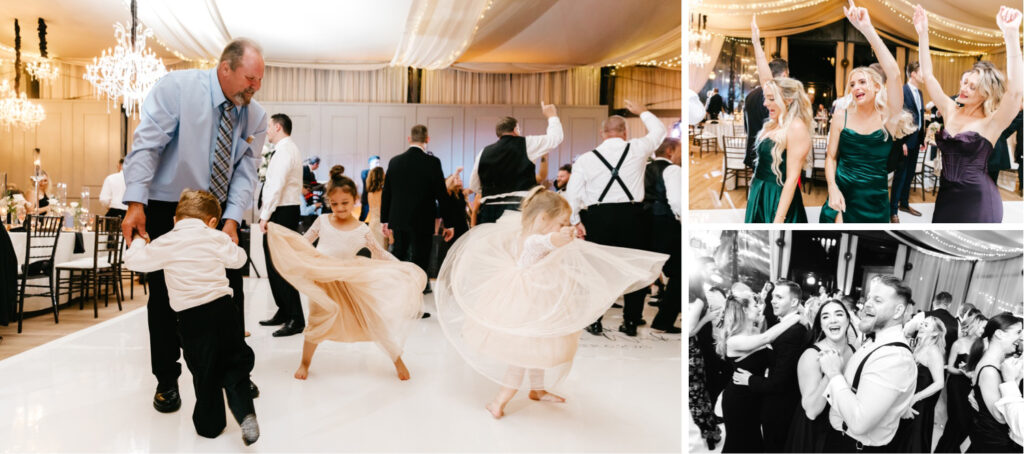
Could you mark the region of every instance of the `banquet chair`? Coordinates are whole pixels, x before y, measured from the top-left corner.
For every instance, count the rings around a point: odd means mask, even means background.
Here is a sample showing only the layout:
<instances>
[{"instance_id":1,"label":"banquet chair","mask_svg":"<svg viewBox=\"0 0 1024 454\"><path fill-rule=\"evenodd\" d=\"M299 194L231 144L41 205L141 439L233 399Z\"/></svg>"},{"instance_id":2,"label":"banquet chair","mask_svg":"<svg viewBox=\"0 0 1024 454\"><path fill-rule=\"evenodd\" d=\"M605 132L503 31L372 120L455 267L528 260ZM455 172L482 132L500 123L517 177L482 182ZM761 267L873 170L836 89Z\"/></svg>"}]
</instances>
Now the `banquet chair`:
<instances>
[{"instance_id":1,"label":"banquet chair","mask_svg":"<svg viewBox=\"0 0 1024 454\"><path fill-rule=\"evenodd\" d=\"M816 177L820 175L820 178L824 179L825 162L827 153L827 137L812 137L812 166L809 184L805 185L805 192L809 193L811 191L813 183Z\"/></svg>"},{"instance_id":2,"label":"banquet chair","mask_svg":"<svg viewBox=\"0 0 1024 454\"><path fill-rule=\"evenodd\" d=\"M123 237L121 233L121 219L116 217L95 216L93 257L87 257L57 264L55 271L57 279L57 292L60 296L63 284L67 284L69 303L76 288L80 293L80 309L83 309L91 287L94 310L94 318L98 318L98 301L101 286L104 286L105 306L109 305L110 290L112 285L119 312L122 308L121 275L120 271L123 246ZM66 270L70 276L63 280L60 274Z\"/></svg>"},{"instance_id":3,"label":"banquet chair","mask_svg":"<svg viewBox=\"0 0 1024 454\"><path fill-rule=\"evenodd\" d=\"M746 134L745 125L741 122L735 122L732 126L732 134L735 136L745 136Z\"/></svg>"},{"instance_id":4,"label":"banquet chair","mask_svg":"<svg viewBox=\"0 0 1024 454\"><path fill-rule=\"evenodd\" d=\"M731 174L735 180L736 186L740 186L739 181L740 177L743 177L748 187L751 173L751 169L744 164L744 159L746 155L746 137L740 136L725 136L723 139L725 151L723 159L723 167L722 184L719 199L720 201L724 194L726 183Z\"/></svg>"},{"instance_id":5,"label":"banquet chair","mask_svg":"<svg viewBox=\"0 0 1024 454\"><path fill-rule=\"evenodd\" d=\"M699 138L703 132L703 124L698 124L691 127L691 132L690 137L692 145L699 145Z\"/></svg>"},{"instance_id":6,"label":"banquet chair","mask_svg":"<svg viewBox=\"0 0 1024 454\"><path fill-rule=\"evenodd\" d=\"M51 301L55 324L59 323L58 312L58 296L54 289L54 270L53 263L61 232L62 216L44 216L28 215L24 223L26 237L24 262L18 273L19 284L18 307L18 325L17 332L21 334L23 327L25 298L30 296L41 297L49 297ZM33 284L28 281L47 277L47 284ZM29 294L27 289L45 289L45 291Z\"/></svg>"},{"instance_id":7,"label":"banquet chair","mask_svg":"<svg viewBox=\"0 0 1024 454\"><path fill-rule=\"evenodd\" d=\"M922 197L923 202L925 199L925 191L926 193L925 181L930 179L932 183L932 195L935 195L940 178L936 175L934 166L930 165L926 159L927 156L930 150L927 148L918 154L918 159L915 168L915 172L912 181L912 185L916 184L920 184Z\"/></svg>"}]
</instances>

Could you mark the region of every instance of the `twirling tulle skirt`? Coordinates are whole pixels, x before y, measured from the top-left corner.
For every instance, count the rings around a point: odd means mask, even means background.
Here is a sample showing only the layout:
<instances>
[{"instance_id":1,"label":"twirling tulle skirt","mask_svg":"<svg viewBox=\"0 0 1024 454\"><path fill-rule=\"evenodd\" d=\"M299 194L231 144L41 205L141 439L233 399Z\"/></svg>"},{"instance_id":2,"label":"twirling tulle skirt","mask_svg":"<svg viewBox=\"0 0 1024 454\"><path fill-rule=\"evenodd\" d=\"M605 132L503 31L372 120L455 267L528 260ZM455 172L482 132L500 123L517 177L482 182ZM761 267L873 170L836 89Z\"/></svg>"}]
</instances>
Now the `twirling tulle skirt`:
<instances>
[{"instance_id":1,"label":"twirling tulle skirt","mask_svg":"<svg viewBox=\"0 0 1024 454\"><path fill-rule=\"evenodd\" d=\"M655 280L668 256L644 251L606 246L578 240L556 249L534 264L522 268L517 265L521 229L519 212L508 211L497 223L479 225L471 229L452 246L440 270L434 292L439 322L445 334L472 367L485 376L504 386L519 388L524 369L530 370L525 381L531 389L549 389L562 380L570 369L582 329L596 320L623 294L645 287Z\"/></svg>"},{"instance_id":2,"label":"twirling tulle skirt","mask_svg":"<svg viewBox=\"0 0 1024 454\"><path fill-rule=\"evenodd\" d=\"M303 236L271 222L268 228L268 246L274 257L274 264L278 272L298 290L308 296L310 311L304 335L307 342L318 343L328 340L342 342L373 341L385 350L393 361L401 355L405 339L412 322L419 320L422 312L422 290L426 284L426 274L413 263L358 257L340 260L317 251Z\"/></svg>"}]
</instances>

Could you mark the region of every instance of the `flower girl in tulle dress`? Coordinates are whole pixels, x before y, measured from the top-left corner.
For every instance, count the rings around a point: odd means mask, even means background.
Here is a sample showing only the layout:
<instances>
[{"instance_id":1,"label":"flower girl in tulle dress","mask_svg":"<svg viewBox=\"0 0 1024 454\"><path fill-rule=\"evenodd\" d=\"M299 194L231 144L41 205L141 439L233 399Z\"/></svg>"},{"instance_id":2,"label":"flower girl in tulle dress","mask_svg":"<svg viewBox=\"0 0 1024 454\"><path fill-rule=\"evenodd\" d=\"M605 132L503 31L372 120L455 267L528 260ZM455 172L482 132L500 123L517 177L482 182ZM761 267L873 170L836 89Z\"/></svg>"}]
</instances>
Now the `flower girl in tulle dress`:
<instances>
[{"instance_id":1,"label":"flower girl in tulle dress","mask_svg":"<svg viewBox=\"0 0 1024 454\"><path fill-rule=\"evenodd\" d=\"M497 223L479 225L454 244L440 270L435 295L440 323L446 335L473 368L503 387L486 408L496 419L503 416L505 406L516 393L527 375L530 388L529 398L536 401L565 402L564 398L548 391L569 373L581 330L602 315L622 294L645 287L655 280L668 256L644 251L605 246L574 239L576 230L569 224L570 206L561 196L538 186L522 201L521 212L508 211Z\"/></svg>"},{"instance_id":2,"label":"flower girl in tulle dress","mask_svg":"<svg viewBox=\"0 0 1024 454\"><path fill-rule=\"evenodd\" d=\"M374 240L368 227L353 217L351 211L359 195L354 182L341 174L340 165L331 170L331 181L327 184L326 197L333 212L319 216L303 237L279 225L271 224L268 230L268 245L275 258L275 266L282 276L300 291L309 297L310 309L301 362L294 376L298 379L306 380L311 361L317 347L322 341L355 342L372 341L382 348L393 361L400 380L408 380L410 375L401 357L403 344L411 323L421 318L422 292L427 278L424 272L414 264L398 261ZM315 250L311 243L319 239Z\"/></svg>"}]
</instances>

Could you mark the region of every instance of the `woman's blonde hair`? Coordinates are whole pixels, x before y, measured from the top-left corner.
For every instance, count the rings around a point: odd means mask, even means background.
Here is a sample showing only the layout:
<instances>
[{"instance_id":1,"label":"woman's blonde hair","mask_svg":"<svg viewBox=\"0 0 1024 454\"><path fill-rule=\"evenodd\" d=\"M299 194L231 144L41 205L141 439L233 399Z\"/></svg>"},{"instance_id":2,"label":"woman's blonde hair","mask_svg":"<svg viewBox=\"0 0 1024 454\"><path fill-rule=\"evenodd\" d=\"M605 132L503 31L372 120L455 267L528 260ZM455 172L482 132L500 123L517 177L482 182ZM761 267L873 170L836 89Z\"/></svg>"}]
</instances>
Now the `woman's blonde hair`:
<instances>
[{"instance_id":1,"label":"woman's blonde hair","mask_svg":"<svg viewBox=\"0 0 1024 454\"><path fill-rule=\"evenodd\" d=\"M983 61L979 61L973 65L972 69L967 72L967 74L975 73L979 75L977 89L980 94L986 98L983 104L983 108L985 116L989 116L997 110L1001 100L1006 90L1006 80L1004 74L995 67L991 62Z\"/></svg>"},{"instance_id":2,"label":"woman's blonde hair","mask_svg":"<svg viewBox=\"0 0 1024 454\"><path fill-rule=\"evenodd\" d=\"M783 185L781 168L782 154L787 148L787 136L786 132L793 121L798 118L802 120L807 128L810 136L810 128L814 123L812 105L802 83L798 80L786 77L777 77L765 84L765 88L775 96L776 100L780 100L783 108L779 115L777 120L769 120L758 135L755 145L755 150L767 136L769 130L776 128L779 132L773 140L774 146L771 151L773 161L771 169L779 185ZM807 157L812 158L809 152Z\"/></svg>"},{"instance_id":3,"label":"woman's blonde hair","mask_svg":"<svg viewBox=\"0 0 1024 454\"><path fill-rule=\"evenodd\" d=\"M746 310L750 305L756 303L752 295L734 295L727 296L721 318L721 323L719 328L715 330L716 346L716 351L722 358L726 358L727 354L727 342L729 338L742 332L748 324L750 322L746 314Z\"/></svg>"},{"instance_id":4,"label":"woman's blonde hair","mask_svg":"<svg viewBox=\"0 0 1024 454\"><path fill-rule=\"evenodd\" d=\"M930 320L935 328L932 337L920 339L914 349L914 355L917 356L919 352L924 352L925 347L933 345L936 346L939 352L945 352L945 340L946 328L944 323L939 318L932 316L926 317L926 320Z\"/></svg>"},{"instance_id":5,"label":"woman's blonde hair","mask_svg":"<svg viewBox=\"0 0 1024 454\"><path fill-rule=\"evenodd\" d=\"M849 74L847 82L847 91L849 91L849 83L858 73L864 73L871 82L876 92L872 105L882 118L882 124L885 125L889 123L887 92L882 74L870 67L865 67L861 66L853 69ZM891 131L883 126L882 130L887 140L892 136L899 137L904 136L910 132L903 133L909 128L913 127L913 118L909 113L904 111L900 115L895 130ZM846 111L856 111L857 107L857 103L850 96L850 102Z\"/></svg>"},{"instance_id":6,"label":"woman's blonde hair","mask_svg":"<svg viewBox=\"0 0 1024 454\"><path fill-rule=\"evenodd\" d=\"M548 190L543 187L538 185L532 189L522 201L520 206L520 210L522 214L522 225L525 230L530 227L538 216L542 214L546 215L550 220L563 215L571 214L571 208L567 201L560 195L554 192Z\"/></svg>"}]
</instances>

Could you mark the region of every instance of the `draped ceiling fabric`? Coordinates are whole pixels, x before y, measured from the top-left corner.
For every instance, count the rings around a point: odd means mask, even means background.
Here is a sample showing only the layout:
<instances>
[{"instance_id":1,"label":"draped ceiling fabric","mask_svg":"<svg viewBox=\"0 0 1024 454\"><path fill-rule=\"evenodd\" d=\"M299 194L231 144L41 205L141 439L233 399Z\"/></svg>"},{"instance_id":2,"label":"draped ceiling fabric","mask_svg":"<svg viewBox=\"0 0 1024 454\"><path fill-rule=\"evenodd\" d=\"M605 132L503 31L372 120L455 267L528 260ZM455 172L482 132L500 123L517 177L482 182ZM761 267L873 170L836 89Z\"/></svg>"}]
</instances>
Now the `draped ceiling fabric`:
<instances>
[{"instance_id":1,"label":"draped ceiling fabric","mask_svg":"<svg viewBox=\"0 0 1024 454\"><path fill-rule=\"evenodd\" d=\"M423 70L422 102L428 104L517 104L522 105L537 104L541 101L558 105L599 105L600 83L600 69L592 67L582 67L562 71L528 74L497 74L468 72L455 69L435 70Z\"/></svg>"},{"instance_id":2,"label":"draped ceiling fabric","mask_svg":"<svg viewBox=\"0 0 1024 454\"><path fill-rule=\"evenodd\" d=\"M913 5L919 2L929 13L930 41L931 47L957 52L998 52L1004 47L1002 35L995 22L995 17L1005 0L860 0L855 4L868 9L873 25L883 33L911 44L917 44L917 35L912 23ZM846 0L829 0L806 7L778 12L759 10L743 9L743 4L762 4L764 0L706 0L690 9L694 12L708 15L707 25L710 32L739 37L750 37L751 12L758 12L758 24L763 37L785 36L815 29L839 20L845 20L842 9L850 3ZM812 4L814 0L787 4L790 8L802 4Z\"/></svg>"},{"instance_id":3,"label":"draped ceiling fabric","mask_svg":"<svg viewBox=\"0 0 1024 454\"><path fill-rule=\"evenodd\" d=\"M377 0L370 2L319 0L303 0L300 8L293 2L286 7L274 0L185 0L174 2L139 2L139 19L154 31L157 38L184 59L215 61L224 45L235 37L250 37L263 45L267 66L373 71L388 66L407 66L425 69L442 69L453 67L466 71L508 73L558 71L580 66L600 66L648 61L665 61L682 55L681 1L635 0L625 3L615 0Z\"/></svg>"},{"instance_id":4,"label":"draped ceiling fabric","mask_svg":"<svg viewBox=\"0 0 1024 454\"><path fill-rule=\"evenodd\" d=\"M721 35L713 35L710 41L704 44L702 48L710 57L709 63L701 67L693 65L689 65L689 88L698 93L708 80L708 77L714 69L722 48L725 41L725 37Z\"/></svg>"},{"instance_id":5,"label":"draped ceiling fabric","mask_svg":"<svg viewBox=\"0 0 1024 454\"><path fill-rule=\"evenodd\" d=\"M681 109L682 79L682 72L654 67L625 67L616 70L616 74L612 109L624 108L624 100L644 100L648 109Z\"/></svg>"},{"instance_id":6,"label":"draped ceiling fabric","mask_svg":"<svg viewBox=\"0 0 1024 454\"><path fill-rule=\"evenodd\" d=\"M965 303L971 303L988 316L1004 311L1010 311L1019 314L1024 310L1020 305L1024 299L1022 281L1022 268L1024 264L1024 240L1020 231L902 231L889 233L911 249L908 260L914 267L907 273L904 280L912 289L915 301L925 309L929 308L934 295L942 291L950 292L954 298L953 310Z\"/></svg>"}]
</instances>

